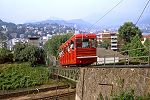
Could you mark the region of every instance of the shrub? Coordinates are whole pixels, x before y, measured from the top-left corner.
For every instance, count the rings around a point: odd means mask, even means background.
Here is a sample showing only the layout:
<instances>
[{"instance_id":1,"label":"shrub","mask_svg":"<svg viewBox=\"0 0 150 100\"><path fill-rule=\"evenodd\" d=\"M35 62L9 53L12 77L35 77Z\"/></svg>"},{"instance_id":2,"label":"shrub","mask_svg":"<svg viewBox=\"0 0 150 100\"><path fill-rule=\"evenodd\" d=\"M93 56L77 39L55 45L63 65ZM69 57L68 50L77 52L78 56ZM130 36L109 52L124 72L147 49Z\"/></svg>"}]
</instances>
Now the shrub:
<instances>
[{"instance_id":1,"label":"shrub","mask_svg":"<svg viewBox=\"0 0 150 100\"><path fill-rule=\"evenodd\" d=\"M18 43L14 46L13 50L14 48L13 52L14 50L14 60L17 61L22 61L22 57L20 52L27 47L27 44Z\"/></svg>"},{"instance_id":2,"label":"shrub","mask_svg":"<svg viewBox=\"0 0 150 100\"><path fill-rule=\"evenodd\" d=\"M0 64L1 64L9 62L13 62L13 54L11 53L12 52L4 48L0 48Z\"/></svg>"},{"instance_id":3,"label":"shrub","mask_svg":"<svg viewBox=\"0 0 150 100\"><path fill-rule=\"evenodd\" d=\"M22 44L21 43L17 44L14 48L14 57L15 61L24 62L29 62L33 65L41 64L45 64L45 53L43 49L32 45Z\"/></svg>"},{"instance_id":4,"label":"shrub","mask_svg":"<svg viewBox=\"0 0 150 100\"><path fill-rule=\"evenodd\" d=\"M128 92L123 92L115 99L112 100L134 100L134 91L130 91Z\"/></svg>"},{"instance_id":5,"label":"shrub","mask_svg":"<svg viewBox=\"0 0 150 100\"><path fill-rule=\"evenodd\" d=\"M118 95L111 98L111 100L150 100L150 94L149 94L142 96L136 96L134 92L134 90L130 90L132 91L126 91L122 92Z\"/></svg>"},{"instance_id":6,"label":"shrub","mask_svg":"<svg viewBox=\"0 0 150 100\"><path fill-rule=\"evenodd\" d=\"M24 63L22 64L4 64L0 66L2 66L0 70L0 90L6 90L19 88L23 88L31 86L40 85L45 83L48 82L49 76L48 69L44 67L30 67L32 66L28 63Z\"/></svg>"}]
</instances>

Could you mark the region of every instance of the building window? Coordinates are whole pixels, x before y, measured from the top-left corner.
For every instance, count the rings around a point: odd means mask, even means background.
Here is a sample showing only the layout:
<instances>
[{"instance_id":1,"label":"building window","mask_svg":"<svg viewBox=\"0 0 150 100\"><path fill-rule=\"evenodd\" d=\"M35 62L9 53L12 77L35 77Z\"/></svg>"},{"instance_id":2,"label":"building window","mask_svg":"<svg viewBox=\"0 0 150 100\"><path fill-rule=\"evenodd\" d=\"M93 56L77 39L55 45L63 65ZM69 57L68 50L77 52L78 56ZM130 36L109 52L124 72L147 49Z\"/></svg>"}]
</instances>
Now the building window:
<instances>
[{"instance_id":1,"label":"building window","mask_svg":"<svg viewBox=\"0 0 150 100\"><path fill-rule=\"evenodd\" d=\"M112 48L116 48L118 46L111 46Z\"/></svg>"},{"instance_id":2,"label":"building window","mask_svg":"<svg viewBox=\"0 0 150 100\"><path fill-rule=\"evenodd\" d=\"M113 44L117 44L117 42L110 42Z\"/></svg>"}]
</instances>

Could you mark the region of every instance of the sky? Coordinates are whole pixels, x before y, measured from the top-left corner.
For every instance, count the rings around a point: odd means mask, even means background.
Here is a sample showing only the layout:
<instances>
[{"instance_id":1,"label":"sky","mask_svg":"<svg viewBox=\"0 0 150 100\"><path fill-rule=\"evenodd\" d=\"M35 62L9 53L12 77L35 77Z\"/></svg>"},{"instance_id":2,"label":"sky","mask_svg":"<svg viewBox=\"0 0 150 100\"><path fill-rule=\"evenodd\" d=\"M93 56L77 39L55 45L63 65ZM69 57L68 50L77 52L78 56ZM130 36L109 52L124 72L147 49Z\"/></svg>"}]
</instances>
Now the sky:
<instances>
[{"instance_id":1,"label":"sky","mask_svg":"<svg viewBox=\"0 0 150 100\"><path fill-rule=\"evenodd\" d=\"M122 0L0 0L0 19L1 19L8 22L13 22L17 24L22 23L33 21L38 21L50 19L56 19L58 18L66 20L77 19L83 19L90 22L93 22L97 20L102 16L110 9L117 4L117 3ZM108 20L110 17L115 16L121 16L127 20L137 19L139 14L140 14L145 5L147 1L148 0L123 0L123 2L112 11L108 14L104 20ZM145 15L147 15L149 12L150 14L150 3L144 14Z\"/></svg>"}]
</instances>

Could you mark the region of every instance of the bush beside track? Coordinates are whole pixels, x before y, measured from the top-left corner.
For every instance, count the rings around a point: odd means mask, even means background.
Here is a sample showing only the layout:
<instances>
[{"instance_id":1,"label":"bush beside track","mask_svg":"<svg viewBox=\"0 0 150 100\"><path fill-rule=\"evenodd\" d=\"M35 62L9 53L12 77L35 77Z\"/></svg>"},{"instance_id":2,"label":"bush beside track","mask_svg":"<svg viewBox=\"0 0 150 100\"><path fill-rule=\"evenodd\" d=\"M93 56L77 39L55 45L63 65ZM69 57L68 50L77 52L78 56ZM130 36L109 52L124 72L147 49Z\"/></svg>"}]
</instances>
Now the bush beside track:
<instances>
[{"instance_id":1,"label":"bush beside track","mask_svg":"<svg viewBox=\"0 0 150 100\"><path fill-rule=\"evenodd\" d=\"M42 66L33 67L32 68L30 63L22 63L18 64L0 64L0 90L7 90L20 88L24 88L33 86L40 85L48 83L51 83L47 81L49 81L49 73L47 68Z\"/></svg>"}]
</instances>

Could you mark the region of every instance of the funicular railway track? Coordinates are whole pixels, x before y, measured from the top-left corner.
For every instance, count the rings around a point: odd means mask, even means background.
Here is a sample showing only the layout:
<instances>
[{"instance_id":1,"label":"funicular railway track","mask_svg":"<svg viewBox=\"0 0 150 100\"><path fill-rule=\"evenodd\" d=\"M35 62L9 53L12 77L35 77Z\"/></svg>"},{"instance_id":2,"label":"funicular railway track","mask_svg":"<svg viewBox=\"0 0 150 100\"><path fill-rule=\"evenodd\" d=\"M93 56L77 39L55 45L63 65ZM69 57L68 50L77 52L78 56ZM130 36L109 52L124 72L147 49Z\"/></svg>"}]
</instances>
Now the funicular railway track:
<instances>
[{"instance_id":1,"label":"funicular railway track","mask_svg":"<svg viewBox=\"0 0 150 100\"><path fill-rule=\"evenodd\" d=\"M55 98L60 98L65 97L70 95L74 95L75 93L75 89L73 89L69 88L69 85L66 85L62 86L57 86L42 88L30 89L32 90L19 91L7 93L0 94L0 99L11 100L32 100L30 99L35 100L53 100Z\"/></svg>"},{"instance_id":2,"label":"funicular railway track","mask_svg":"<svg viewBox=\"0 0 150 100\"><path fill-rule=\"evenodd\" d=\"M59 66L57 67L49 67L49 70L52 75L56 75L58 78L58 76L61 77L71 80L75 82L78 82L79 81L79 77L81 73L80 74L80 69L83 68L83 69L86 68L88 69L93 68L150 68L150 59L148 59L148 60L146 64L144 61L143 65L141 62L137 62L140 64L132 64L132 62L129 62L129 60L122 63L116 63L114 59L114 63L110 64L102 63L104 64L98 64L90 65L82 67L71 67L63 68ZM0 94L0 99L5 99L17 97L33 94L37 94L41 93L41 94L43 93L44 95L44 92L48 92L48 93L44 96L37 96L37 98L32 98L32 99L36 100L39 99L46 100L44 99L48 100L46 99L52 100L56 98L66 97L66 96L70 95L75 94L75 89L67 89L70 87L67 85L63 86L59 86L43 88L34 89L30 90L22 91L7 93ZM56 92L56 90L60 90L60 92ZM148 57L150 56L146 56L147 58L150 58ZM49 92L47 91L52 91L54 92ZM30 99L31 99L31 98L27 98ZM64 99L59 99L62 100ZM12 98L11 100L13 100ZM15 98L14 100L16 100ZM123 65L120 65L121 64Z\"/></svg>"},{"instance_id":3,"label":"funicular railway track","mask_svg":"<svg viewBox=\"0 0 150 100\"><path fill-rule=\"evenodd\" d=\"M110 64L103 64L91 65L80 67L69 67L63 68L59 66L60 67L53 67L49 68L50 73L57 76L65 78L69 80L71 80L75 82L78 82L79 80L80 73L81 75L82 73L81 74L80 69L89 69L93 68L91 69L96 68L150 68L150 64L146 63L148 64L132 64L128 65L130 64L122 65L124 64L120 65L116 63L112 64L108 65Z\"/></svg>"},{"instance_id":4,"label":"funicular railway track","mask_svg":"<svg viewBox=\"0 0 150 100\"><path fill-rule=\"evenodd\" d=\"M66 97L70 95L74 95L75 93L75 89L70 89L69 87L71 86L67 85L63 85L65 86L58 86L43 88L38 88L29 90L14 92L0 94L0 99L17 100L17 98L22 97L27 95L29 96L25 99L24 100L31 100L31 98L34 100L57 100L55 99L57 98L61 98ZM61 68L59 67L51 68L50 72L61 77L73 80L76 82L78 82L78 80L80 73L80 68L86 68L84 69L89 68L149 68L150 66L149 64L141 65L119 65L116 64L112 65L92 65L81 67L75 68L77 67ZM64 99L56 99L58 100L62 100ZM40 94L36 96L35 96L36 94ZM32 95L33 93L34 95L34 96ZM44 94L46 95L41 95ZM34 98L32 98L33 96ZM22 100L24 99L20 99ZM10 99L11 98L13 99Z\"/></svg>"},{"instance_id":5,"label":"funicular railway track","mask_svg":"<svg viewBox=\"0 0 150 100\"><path fill-rule=\"evenodd\" d=\"M75 100L75 92L74 91L72 92L60 94L59 93L56 95L51 95L53 96L49 95L44 97L32 99L33 100Z\"/></svg>"}]
</instances>

